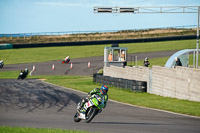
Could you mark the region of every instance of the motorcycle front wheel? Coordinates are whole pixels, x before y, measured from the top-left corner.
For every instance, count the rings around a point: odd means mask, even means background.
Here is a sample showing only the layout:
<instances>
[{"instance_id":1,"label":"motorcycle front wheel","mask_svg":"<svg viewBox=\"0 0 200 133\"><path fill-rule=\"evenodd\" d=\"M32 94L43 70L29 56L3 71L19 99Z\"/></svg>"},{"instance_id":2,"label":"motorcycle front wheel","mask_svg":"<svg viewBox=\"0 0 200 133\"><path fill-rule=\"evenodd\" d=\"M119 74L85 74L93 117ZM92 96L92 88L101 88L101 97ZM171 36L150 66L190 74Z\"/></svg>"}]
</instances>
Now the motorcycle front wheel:
<instances>
[{"instance_id":1,"label":"motorcycle front wheel","mask_svg":"<svg viewBox=\"0 0 200 133\"><path fill-rule=\"evenodd\" d=\"M96 114L97 116L98 110L98 109L94 107L90 107L87 111L86 113L86 117L85 122L88 123L93 119Z\"/></svg>"},{"instance_id":2,"label":"motorcycle front wheel","mask_svg":"<svg viewBox=\"0 0 200 133\"><path fill-rule=\"evenodd\" d=\"M76 122L80 122L81 120L79 117L79 113L77 111L74 117L74 121Z\"/></svg>"}]
</instances>

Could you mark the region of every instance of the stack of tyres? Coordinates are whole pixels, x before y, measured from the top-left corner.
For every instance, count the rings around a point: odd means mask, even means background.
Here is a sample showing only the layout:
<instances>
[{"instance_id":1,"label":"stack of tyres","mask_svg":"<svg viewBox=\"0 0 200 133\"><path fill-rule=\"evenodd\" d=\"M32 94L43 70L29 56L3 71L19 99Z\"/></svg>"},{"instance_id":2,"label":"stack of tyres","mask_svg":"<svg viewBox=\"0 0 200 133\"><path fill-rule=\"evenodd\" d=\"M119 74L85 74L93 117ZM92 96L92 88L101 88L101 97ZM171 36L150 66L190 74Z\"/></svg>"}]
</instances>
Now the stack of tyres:
<instances>
[{"instance_id":1,"label":"stack of tyres","mask_svg":"<svg viewBox=\"0 0 200 133\"><path fill-rule=\"evenodd\" d=\"M115 86L115 78L111 77L110 78L110 84L111 86Z\"/></svg>"},{"instance_id":2,"label":"stack of tyres","mask_svg":"<svg viewBox=\"0 0 200 133\"><path fill-rule=\"evenodd\" d=\"M93 76L93 82L102 83L103 79L103 75L102 74L94 73Z\"/></svg>"},{"instance_id":3,"label":"stack of tyres","mask_svg":"<svg viewBox=\"0 0 200 133\"><path fill-rule=\"evenodd\" d=\"M121 79L120 89L121 88L125 88L126 80L127 79Z\"/></svg>"},{"instance_id":4,"label":"stack of tyres","mask_svg":"<svg viewBox=\"0 0 200 133\"><path fill-rule=\"evenodd\" d=\"M117 78L113 78L114 86L118 88L120 88L120 84L119 80L121 79Z\"/></svg>"},{"instance_id":5,"label":"stack of tyres","mask_svg":"<svg viewBox=\"0 0 200 133\"><path fill-rule=\"evenodd\" d=\"M127 89L125 90L130 90L136 92L147 92L147 82L145 81L140 81L125 79L121 78L117 78L106 76L101 75L103 74L93 74L93 81L98 83L114 86L120 88Z\"/></svg>"},{"instance_id":6,"label":"stack of tyres","mask_svg":"<svg viewBox=\"0 0 200 133\"><path fill-rule=\"evenodd\" d=\"M103 81L102 77L103 79L103 75L98 74L97 77L97 79L96 79L98 83L101 83Z\"/></svg>"},{"instance_id":7,"label":"stack of tyres","mask_svg":"<svg viewBox=\"0 0 200 133\"><path fill-rule=\"evenodd\" d=\"M147 83L144 81L136 81L134 85L132 86L132 90L135 92L147 92Z\"/></svg>"},{"instance_id":8,"label":"stack of tyres","mask_svg":"<svg viewBox=\"0 0 200 133\"><path fill-rule=\"evenodd\" d=\"M104 76L104 80L103 83L107 85L110 85L110 77L106 76Z\"/></svg>"}]
</instances>

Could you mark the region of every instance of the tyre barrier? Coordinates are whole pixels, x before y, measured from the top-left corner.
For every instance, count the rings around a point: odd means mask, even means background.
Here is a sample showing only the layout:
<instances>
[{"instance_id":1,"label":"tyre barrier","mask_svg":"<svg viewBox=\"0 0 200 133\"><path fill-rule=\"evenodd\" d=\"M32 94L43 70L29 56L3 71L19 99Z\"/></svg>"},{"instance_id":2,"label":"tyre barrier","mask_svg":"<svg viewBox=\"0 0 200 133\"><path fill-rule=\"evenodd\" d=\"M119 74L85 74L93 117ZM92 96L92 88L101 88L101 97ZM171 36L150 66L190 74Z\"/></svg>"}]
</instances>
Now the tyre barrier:
<instances>
[{"instance_id":1,"label":"tyre barrier","mask_svg":"<svg viewBox=\"0 0 200 133\"><path fill-rule=\"evenodd\" d=\"M107 76L103 76L103 74L94 73L93 76L93 82L95 82L108 85L116 87L121 88L128 90L130 90L134 92L147 92L147 82L145 81L139 81L126 79L120 78L116 78Z\"/></svg>"}]
</instances>

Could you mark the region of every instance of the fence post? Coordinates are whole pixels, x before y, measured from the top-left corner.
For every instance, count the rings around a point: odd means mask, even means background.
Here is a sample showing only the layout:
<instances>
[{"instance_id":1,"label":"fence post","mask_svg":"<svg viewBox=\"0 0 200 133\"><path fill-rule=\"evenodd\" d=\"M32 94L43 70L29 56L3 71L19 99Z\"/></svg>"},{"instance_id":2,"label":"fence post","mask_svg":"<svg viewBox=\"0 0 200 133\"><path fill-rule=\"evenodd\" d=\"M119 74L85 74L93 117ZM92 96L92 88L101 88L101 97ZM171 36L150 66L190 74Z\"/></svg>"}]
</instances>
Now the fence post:
<instances>
[{"instance_id":1,"label":"fence post","mask_svg":"<svg viewBox=\"0 0 200 133\"><path fill-rule=\"evenodd\" d=\"M135 56L136 67L137 65L138 67L137 60L137 56Z\"/></svg>"},{"instance_id":2,"label":"fence post","mask_svg":"<svg viewBox=\"0 0 200 133\"><path fill-rule=\"evenodd\" d=\"M195 68L195 58L196 52L194 50L193 55L193 68Z\"/></svg>"}]
</instances>

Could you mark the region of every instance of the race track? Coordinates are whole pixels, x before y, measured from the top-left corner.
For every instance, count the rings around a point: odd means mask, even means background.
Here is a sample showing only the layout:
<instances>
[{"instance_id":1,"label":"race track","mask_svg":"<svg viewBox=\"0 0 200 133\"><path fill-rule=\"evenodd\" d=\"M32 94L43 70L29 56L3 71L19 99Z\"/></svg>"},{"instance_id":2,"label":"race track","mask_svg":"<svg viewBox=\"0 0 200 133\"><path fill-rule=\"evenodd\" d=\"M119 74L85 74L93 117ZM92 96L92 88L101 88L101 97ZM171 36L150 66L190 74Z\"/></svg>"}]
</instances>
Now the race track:
<instances>
[{"instance_id":1,"label":"race track","mask_svg":"<svg viewBox=\"0 0 200 133\"><path fill-rule=\"evenodd\" d=\"M62 65L61 60L57 61L53 61L34 63L21 64L9 65L5 65L3 69L0 69L0 71L10 71L15 70L19 71L23 69L27 68L30 70L32 70L34 64L36 71L33 72L32 75L92 75L93 73L97 73L102 67L103 69L103 56L98 56L100 57L81 58L77 59L71 59L72 67L72 69L70 68L71 64L63 64ZM151 58L165 57L170 56L176 52L177 51L160 51L158 52L141 53L129 54L128 55L128 61L132 60L131 59L131 57L137 56L137 59L140 60L144 59L145 57L149 57L150 62L151 64ZM52 66L54 63L55 69L56 70L52 70ZM88 63L89 61L91 65L92 66L88 68Z\"/></svg>"},{"instance_id":2,"label":"race track","mask_svg":"<svg viewBox=\"0 0 200 133\"><path fill-rule=\"evenodd\" d=\"M200 133L200 118L186 116L149 109L137 107L114 102L110 100L105 110L104 110L94 118L92 122L87 124L82 121L80 123L76 123L72 120L76 110L76 104L87 94L62 87L50 84L43 81L31 79L22 80L8 79L0 79L0 125L41 128L56 128L78 130L93 131L111 133L183 133ZM73 67L71 70L70 64L61 64L61 61L52 61L48 62L34 63L11 65L7 65L2 69L0 71L10 71L15 70L19 71L27 67L30 71L33 65L37 66L35 71L31 75L91 75L103 67L103 57L92 57L88 58L72 59ZM175 51L164 51L160 52L153 52L147 53L129 54L129 57L137 55L138 59L144 59L147 55L150 59L157 57L164 57L172 55ZM87 62L91 62L91 67L88 69ZM55 70L51 69L53 63L55 66Z\"/></svg>"},{"instance_id":3,"label":"race track","mask_svg":"<svg viewBox=\"0 0 200 133\"><path fill-rule=\"evenodd\" d=\"M80 123L76 123L73 121L73 117L76 110L76 104L87 94L62 87L56 86L39 80L29 79L24 80L6 79L0 79L0 125L41 128L56 128L78 130L93 131L111 133L179 133L200 133L200 118L190 117L175 114L159 111L131 106L111 101L108 101L107 107L99 114L94 118L92 122L87 124L82 121Z\"/></svg>"}]
</instances>

